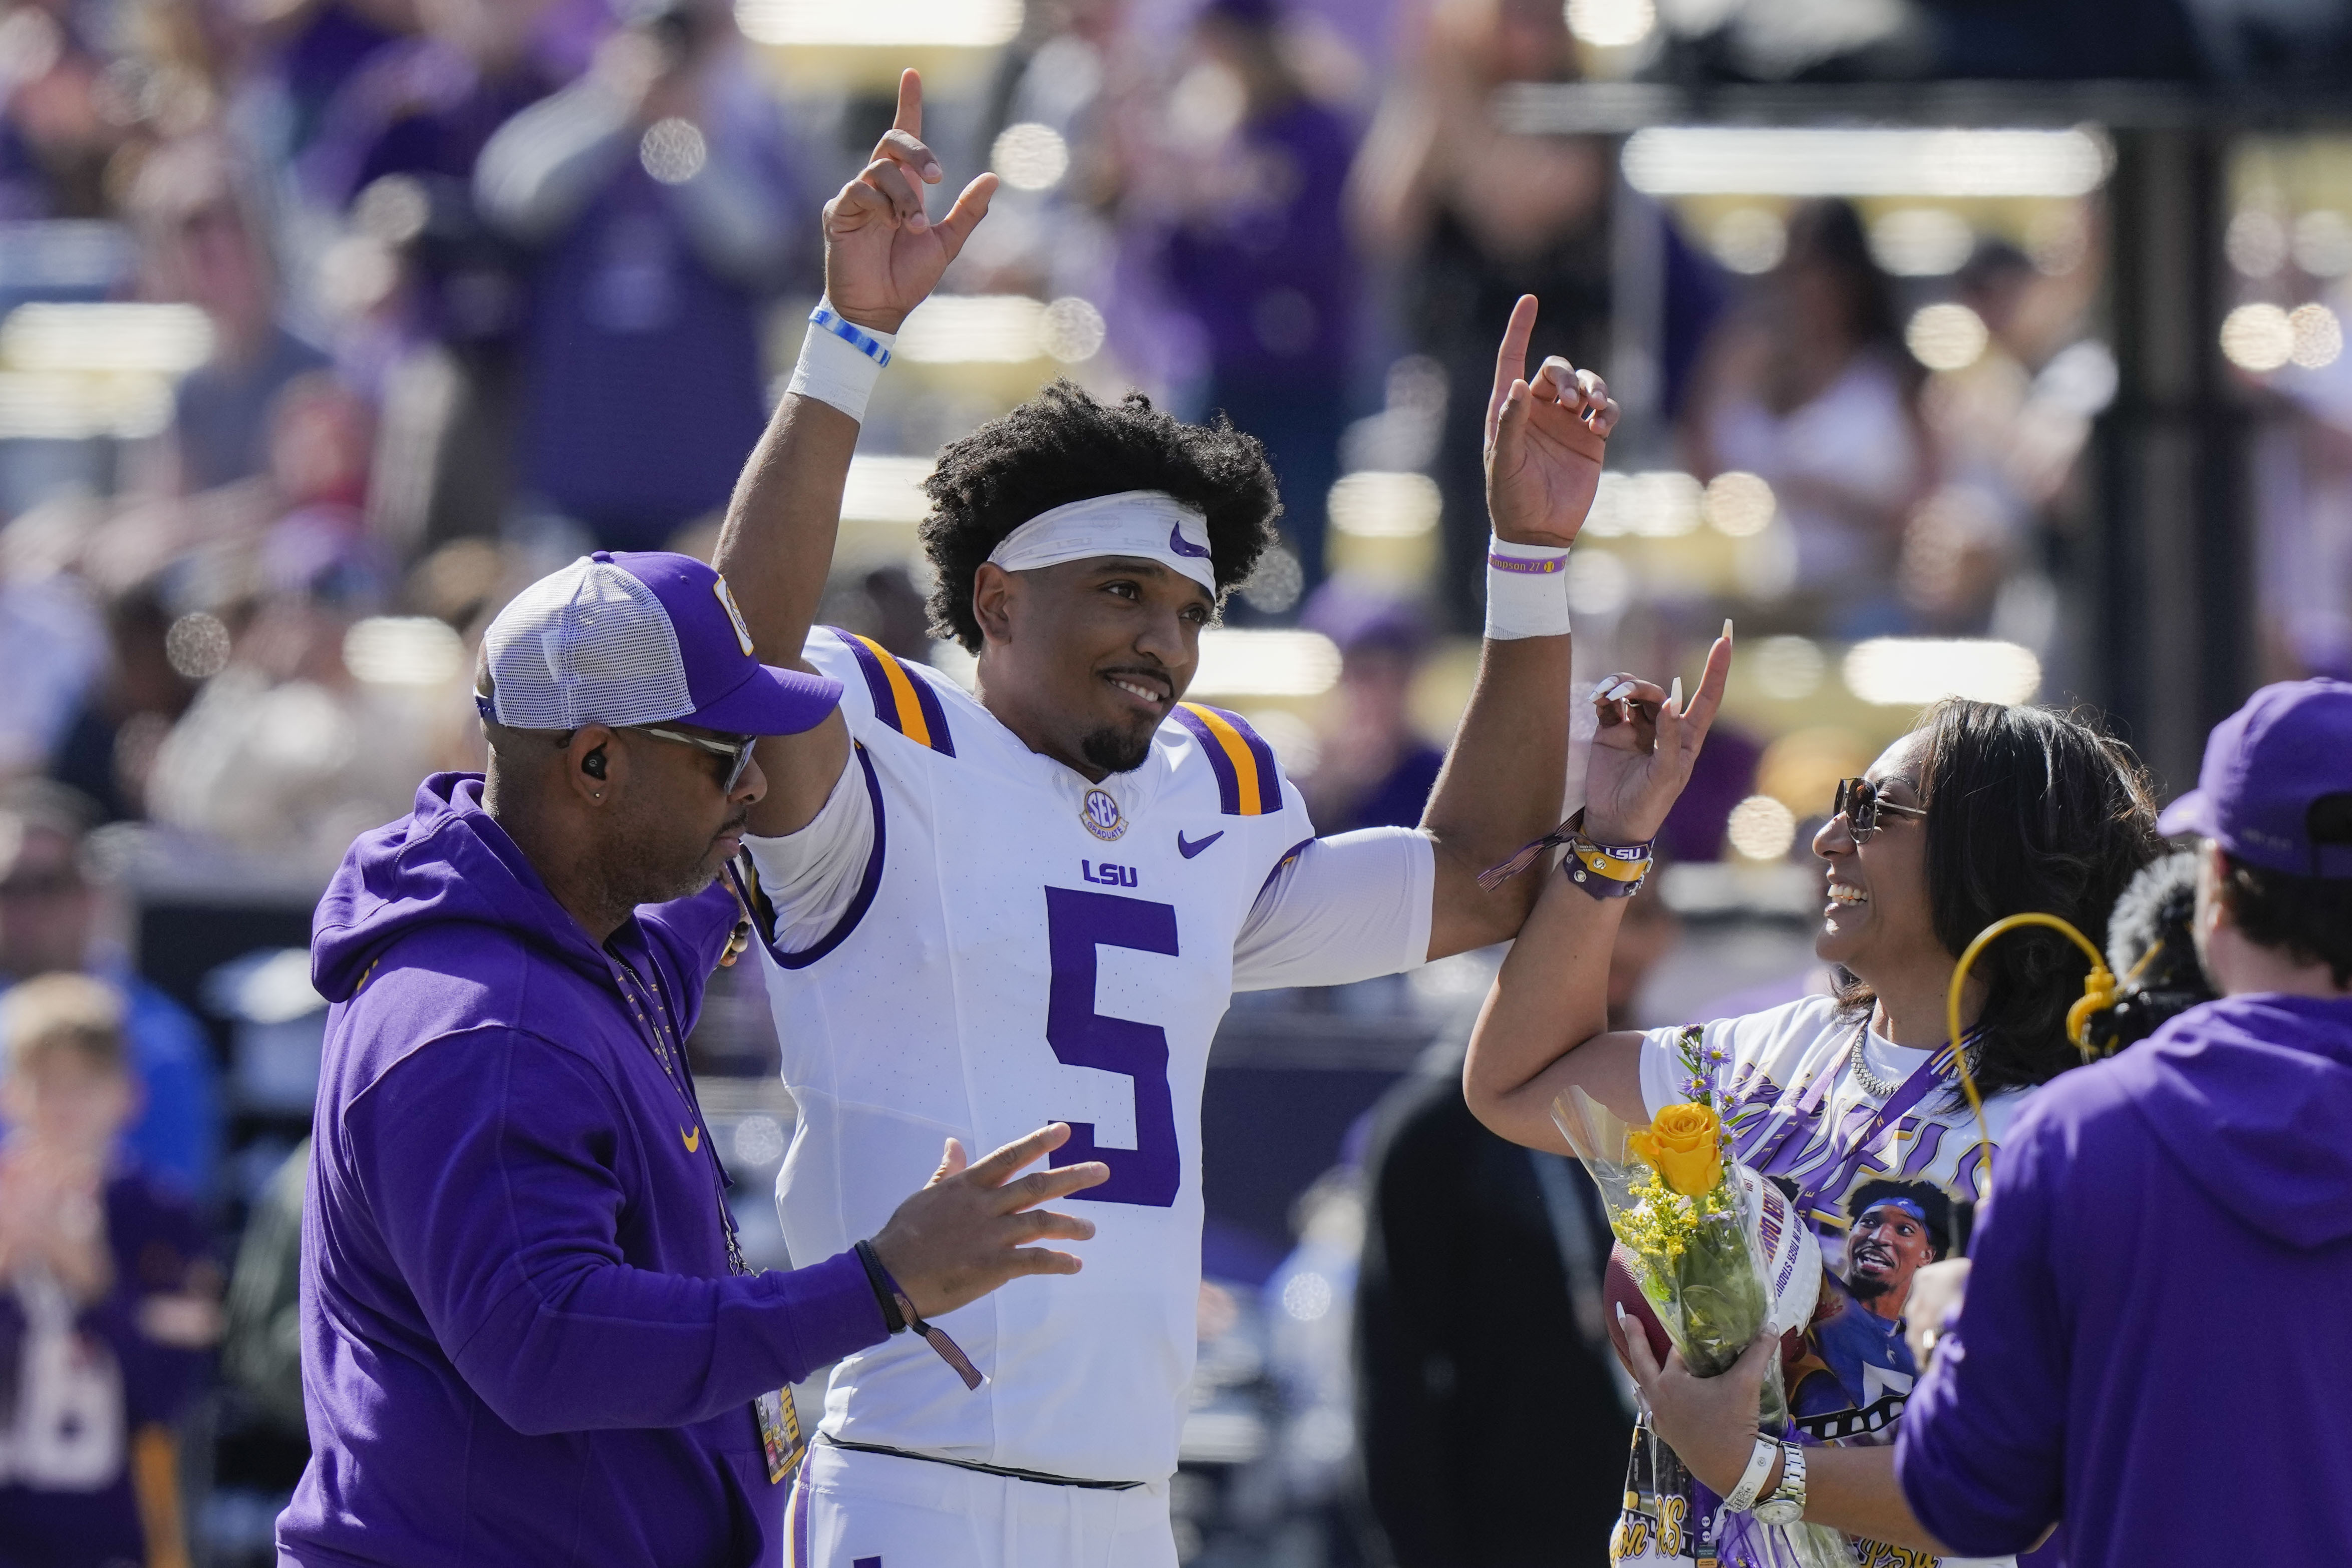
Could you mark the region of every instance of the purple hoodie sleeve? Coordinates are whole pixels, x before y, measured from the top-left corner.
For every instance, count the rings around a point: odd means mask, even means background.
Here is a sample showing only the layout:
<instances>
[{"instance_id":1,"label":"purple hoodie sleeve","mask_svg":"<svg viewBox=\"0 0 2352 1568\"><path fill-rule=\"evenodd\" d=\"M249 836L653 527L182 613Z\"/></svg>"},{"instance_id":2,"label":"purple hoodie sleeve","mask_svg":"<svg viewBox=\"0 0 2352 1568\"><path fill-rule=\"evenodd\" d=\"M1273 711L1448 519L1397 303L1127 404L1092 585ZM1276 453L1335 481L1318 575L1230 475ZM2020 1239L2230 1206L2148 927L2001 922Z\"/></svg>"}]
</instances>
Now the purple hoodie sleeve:
<instances>
[{"instance_id":1,"label":"purple hoodie sleeve","mask_svg":"<svg viewBox=\"0 0 2352 1568\"><path fill-rule=\"evenodd\" d=\"M2063 1127L2027 1111L2000 1149L1997 1195L1985 1205L1970 1250L1972 1261L1962 1313L1905 1407L1896 1441L1895 1469L1905 1500L1929 1532L1964 1555L1991 1557L2024 1552L2061 1516L2071 1305L2063 1300L2053 1267L2051 1176L2064 1166Z\"/></svg>"},{"instance_id":2,"label":"purple hoodie sleeve","mask_svg":"<svg viewBox=\"0 0 2352 1568\"><path fill-rule=\"evenodd\" d=\"M410 1054L345 1110L341 1131L347 1159L395 1263L440 1346L476 1393L507 1423L524 1434L685 1425L709 1418L887 1336L878 1304L853 1252L794 1271L714 1277L647 1271L624 1262L622 1228L643 1219L628 1212L626 1173L645 1157L619 1101L595 1068L569 1051L522 1030L491 1027L436 1040Z\"/></svg>"}]
</instances>

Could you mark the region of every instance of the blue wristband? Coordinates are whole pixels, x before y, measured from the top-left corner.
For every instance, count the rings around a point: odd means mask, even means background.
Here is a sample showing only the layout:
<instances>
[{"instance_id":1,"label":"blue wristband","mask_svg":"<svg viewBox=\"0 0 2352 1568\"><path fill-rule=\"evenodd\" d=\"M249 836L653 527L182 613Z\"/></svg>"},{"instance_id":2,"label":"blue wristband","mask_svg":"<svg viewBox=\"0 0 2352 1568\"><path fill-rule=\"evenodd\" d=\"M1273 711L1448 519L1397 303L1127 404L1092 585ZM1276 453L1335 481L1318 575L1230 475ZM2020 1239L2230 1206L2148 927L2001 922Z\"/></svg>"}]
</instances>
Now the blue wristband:
<instances>
[{"instance_id":1,"label":"blue wristband","mask_svg":"<svg viewBox=\"0 0 2352 1568\"><path fill-rule=\"evenodd\" d=\"M891 359L890 350L856 325L847 321L822 304L814 308L809 319L812 323L846 342L875 361L877 366L887 367Z\"/></svg>"}]
</instances>

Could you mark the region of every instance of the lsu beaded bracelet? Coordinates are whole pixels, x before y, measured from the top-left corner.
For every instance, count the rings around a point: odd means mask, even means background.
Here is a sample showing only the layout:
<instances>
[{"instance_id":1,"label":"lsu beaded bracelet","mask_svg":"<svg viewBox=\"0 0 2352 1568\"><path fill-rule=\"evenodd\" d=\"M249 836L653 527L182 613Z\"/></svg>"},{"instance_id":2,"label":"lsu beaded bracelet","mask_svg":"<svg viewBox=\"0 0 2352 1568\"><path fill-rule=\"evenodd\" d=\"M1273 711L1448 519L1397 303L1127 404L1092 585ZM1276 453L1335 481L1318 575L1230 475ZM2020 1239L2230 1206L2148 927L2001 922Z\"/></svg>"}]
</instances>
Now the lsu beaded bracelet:
<instances>
[{"instance_id":1,"label":"lsu beaded bracelet","mask_svg":"<svg viewBox=\"0 0 2352 1568\"><path fill-rule=\"evenodd\" d=\"M1597 844L1579 831L1569 841L1570 858L1562 862L1562 872L1581 889L1596 898L1630 897L1640 890L1652 865L1652 841L1638 845L1620 846Z\"/></svg>"},{"instance_id":2,"label":"lsu beaded bracelet","mask_svg":"<svg viewBox=\"0 0 2352 1568\"><path fill-rule=\"evenodd\" d=\"M1634 845L1601 845L1583 834L1584 810L1580 810L1552 832L1527 845L1508 859L1479 874L1480 888L1490 892L1535 863L1548 851L1566 844L1570 855L1561 862L1563 873L1595 898L1630 897L1640 890L1651 866L1654 839Z\"/></svg>"}]
</instances>

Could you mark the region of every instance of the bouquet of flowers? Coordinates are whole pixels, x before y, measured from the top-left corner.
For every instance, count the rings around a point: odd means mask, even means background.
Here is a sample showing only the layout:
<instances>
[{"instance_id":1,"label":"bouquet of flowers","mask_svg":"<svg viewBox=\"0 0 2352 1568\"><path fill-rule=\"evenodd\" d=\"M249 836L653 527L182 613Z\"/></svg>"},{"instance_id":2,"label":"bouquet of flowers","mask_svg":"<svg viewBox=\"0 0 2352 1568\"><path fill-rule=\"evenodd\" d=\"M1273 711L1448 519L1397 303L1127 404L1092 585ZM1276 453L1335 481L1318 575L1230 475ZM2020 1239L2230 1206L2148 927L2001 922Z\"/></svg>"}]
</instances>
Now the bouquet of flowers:
<instances>
[{"instance_id":1,"label":"bouquet of flowers","mask_svg":"<svg viewBox=\"0 0 2352 1568\"><path fill-rule=\"evenodd\" d=\"M1818 1295L1822 1268L1816 1240L1779 1189L1727 1157L1727 1139L1706 1076L1694 1061L1685 1088L1693 1101L1666 1108L1648 1128L1630 1128L1577 1088L1555 1103L1552 1116L1600 1188L1612 1227L1637 1285L1674 1345L1696 1375L1711 1377L1727 1370L1761 1331L1782 1333L1809 1322ZM1840 1532L1811 1523L1773 1526L1717 1508L1714 1517L1691 1521L1727 1568L1851 1568L1852 1554ZM1759 1430L1785 1436L1791 1423L1779 1361L1776 1357L1761 1396Z\"/></svg>"}]
</instances>

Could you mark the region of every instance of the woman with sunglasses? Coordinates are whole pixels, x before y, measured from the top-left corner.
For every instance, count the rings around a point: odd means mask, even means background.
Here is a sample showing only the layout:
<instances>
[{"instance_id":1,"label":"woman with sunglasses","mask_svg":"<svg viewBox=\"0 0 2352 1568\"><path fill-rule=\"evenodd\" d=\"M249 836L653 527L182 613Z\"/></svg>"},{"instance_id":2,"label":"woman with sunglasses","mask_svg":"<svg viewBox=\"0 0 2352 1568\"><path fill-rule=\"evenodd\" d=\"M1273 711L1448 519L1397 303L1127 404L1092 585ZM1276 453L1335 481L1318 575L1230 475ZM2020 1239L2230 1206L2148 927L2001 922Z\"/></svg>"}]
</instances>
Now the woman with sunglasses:
<instances>
[{"instance_id":1,"label":"woman with sunglasses","mask_svg":"<svg viewBox=\"0 0 2352 1568\"><path fill-rule=\"evenodd\" d=\"M1688 707L1653 684L1616 674L1594 690L1600 725L1589 768L1585 810L1569 825L1570 853L1507 957L1474 1032L1465 1079L1469 1105L1496 1133L1532 1146L1569 1152L1549 1113L1554 1099L1579 1087L1629 1124L1643 1124L1708 1081L1741 1161L1777 1180L1815 1229L1828 1272L1804 1343L1785 1352L1797 1420L1812 1440L1887 1442L1916 1370L1900 1331L1910 1277L1863 1212L1948 1215L1952 1233L1923 1239L1938 1253L1961 1244L1992 1155L1958 1087L1945 1002L1959 950L1995 918L2033 909L2062 915L2098 942L2118 894L2158 848L2149 789L2129 749L2078 719L2045 709L1949 699L1932 707L1860 778L1843 781L1811 847L1823 864L1824 903L1814 951L1834 967L1837 990L1757 1013L1647 1031L1609 1030L1604 986L1616 925L1647 864L1647 847L1687 779L1729 672L1728 626ZM2062 936L2040 930L2006 936L1975 964L1963 995L1961 1041L1986 1103L1986 1131L1996 1146L2026 1092L2081 1060L2064 1035L2065 1009L2080 994L2085 966ZM1642 1427L1612 1555L1619 1562L1682 1563L1715 1554L1701 1537L1721 1500L1697 1483Z\"/></svg>"}]
</instances>

